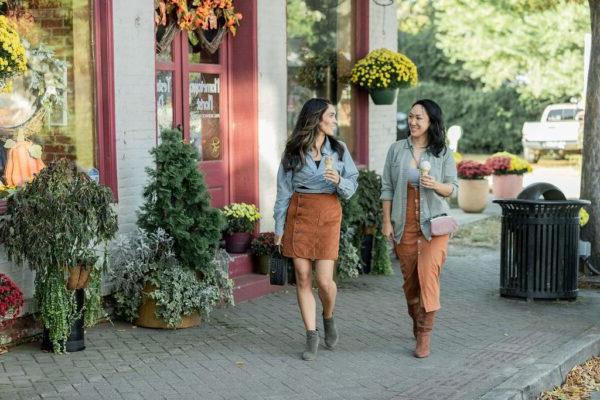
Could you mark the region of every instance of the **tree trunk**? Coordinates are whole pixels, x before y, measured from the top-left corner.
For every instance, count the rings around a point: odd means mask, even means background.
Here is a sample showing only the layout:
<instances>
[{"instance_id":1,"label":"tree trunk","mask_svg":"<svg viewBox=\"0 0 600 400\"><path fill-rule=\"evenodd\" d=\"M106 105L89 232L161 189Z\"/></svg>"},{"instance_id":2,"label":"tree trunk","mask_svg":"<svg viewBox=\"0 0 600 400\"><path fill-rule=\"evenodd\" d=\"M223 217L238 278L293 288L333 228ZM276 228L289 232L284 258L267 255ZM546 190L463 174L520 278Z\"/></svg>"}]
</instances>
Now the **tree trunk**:
<instances>
[{"instance_id":1,"label":"tree trunk","mask_svg":"<svg viewBox=\"0 0 600 400\"><path fill-rule=\"evenodd\" d=\"M599 267L600 263L600 0L589 0L591 16L591 25L592 35L586 96L584 136L582 158L581 198L592 201L592 205L586 208L590 215L589 223L583 228L582 235L584 239L592 243L592 265Z\"/></svg>"}]
</instances>

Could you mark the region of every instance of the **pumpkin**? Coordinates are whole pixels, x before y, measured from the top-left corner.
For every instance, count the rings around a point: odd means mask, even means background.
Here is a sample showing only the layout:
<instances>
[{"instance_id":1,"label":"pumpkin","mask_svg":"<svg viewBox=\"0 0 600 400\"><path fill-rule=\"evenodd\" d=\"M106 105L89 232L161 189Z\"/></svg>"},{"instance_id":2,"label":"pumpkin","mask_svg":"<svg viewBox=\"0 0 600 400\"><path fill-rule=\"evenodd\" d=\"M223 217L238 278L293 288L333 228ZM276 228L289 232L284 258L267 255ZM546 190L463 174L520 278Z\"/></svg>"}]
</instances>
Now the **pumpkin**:
<instances>
[{"instance_id":1,"label":"pumpkin","mask_svg":"<svg viewBox=\"0 0 600 400\"><path fill-rule=\"evenodd\" d=\"M46 166L41 159L41 146L35 145L30 140L21 140L15 141L8 139L4 147L8 149L7 160L5 170L5 180L7 185L20 186L34 178L32 177Z\"/></svg>"}]
</instances>

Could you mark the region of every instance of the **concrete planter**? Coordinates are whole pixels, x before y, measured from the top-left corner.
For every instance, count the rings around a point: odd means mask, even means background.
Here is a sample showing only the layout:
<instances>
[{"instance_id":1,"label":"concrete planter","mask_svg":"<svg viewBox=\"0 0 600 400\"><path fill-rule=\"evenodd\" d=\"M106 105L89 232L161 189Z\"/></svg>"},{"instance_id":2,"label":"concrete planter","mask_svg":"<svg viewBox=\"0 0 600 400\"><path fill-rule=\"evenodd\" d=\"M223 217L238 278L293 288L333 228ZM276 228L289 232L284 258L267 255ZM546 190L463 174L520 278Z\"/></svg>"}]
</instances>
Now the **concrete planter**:
<instances>
[{"instance_id":1,"label":"concrete planter","mask_svg":"<svg viewBox=\"0 0 600 400\"><path fill-rule=\"evenodd\" d=\"M516 198L521 191L523 187L523 175L511 174L504 175L493 175L492 180L492 186L493 194L496 199L512 199Z\"/></svg>"},{"instance_id":2,"label":"concrete planter","mask_svg":"<svg viewBox=\"0 0 600 400\"><path fill-rule=\"evenodd\" d=\"M479 213L483 211L487 204L489 185L487 179L459 179L458 204L463 211L469 213Z\"/></svg>"}]
</instances>

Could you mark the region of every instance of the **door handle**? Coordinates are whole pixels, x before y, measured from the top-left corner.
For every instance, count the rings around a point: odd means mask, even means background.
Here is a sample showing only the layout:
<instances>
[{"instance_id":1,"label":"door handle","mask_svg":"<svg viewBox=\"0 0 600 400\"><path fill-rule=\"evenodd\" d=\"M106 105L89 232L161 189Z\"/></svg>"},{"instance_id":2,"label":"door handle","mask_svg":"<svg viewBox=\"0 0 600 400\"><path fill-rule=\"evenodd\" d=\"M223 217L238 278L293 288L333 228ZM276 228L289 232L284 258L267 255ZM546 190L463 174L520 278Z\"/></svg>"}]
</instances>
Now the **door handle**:
<instances>
[{"instance_id":1,"label":"door handle","mask_svg":"<svg viewBox=\"0 0 600 400\"><path fill-rule=\"evenodd\" d=\"M183 133L182 124L178 124L176 125L176 129Z\"/></svg>"}]
</instances>

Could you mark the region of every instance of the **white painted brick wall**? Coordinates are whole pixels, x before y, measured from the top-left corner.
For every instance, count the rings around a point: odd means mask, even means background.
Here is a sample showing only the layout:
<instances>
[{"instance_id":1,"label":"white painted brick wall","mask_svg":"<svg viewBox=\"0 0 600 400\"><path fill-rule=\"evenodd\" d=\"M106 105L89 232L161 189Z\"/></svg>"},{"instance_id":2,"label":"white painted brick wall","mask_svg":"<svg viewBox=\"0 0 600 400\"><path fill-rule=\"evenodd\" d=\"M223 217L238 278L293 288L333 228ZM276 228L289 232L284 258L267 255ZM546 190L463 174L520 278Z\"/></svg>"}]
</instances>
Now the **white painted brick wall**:
<instances>
[{"instance_id":1,"label":"white painted brick wall","mask_svg":"<svg viewBox=\"0 0 600 400\"><path fill-rule=\"evenodd\" d=\"M259 178L260 208L263 216L260 226L260 231L270 231L274 230L273 209L276 193L276 176L281 154L284 148L287 135L286 115L287 89L286 36L286 0L258 0L258 58L259 114L258 118L259 152Z\"/></svg>"},{"instance_id":2,"label":"white painted brick wall","mask_svg":"<svg viewBox=\"0 0 600 400\"><path fill-rule=\"evenodd\" d=\"M114 44L115 104L118 188L119 194L118 213L121 232L126 232L135 228L135 212L142 202L142 190L146 181L145 166L151 165L152 161L148 151L155 145L154 67L154 34L153 9L144 2L115 1L113 6L114 24ZM33 312L34 274L27 266L19 267L9 262L3 247L0 246L0 272L7 274L22 290L26 299L25 313Z\"/></svg>"},{"instance_id":3,"label":"white painted brick wall","mask_svg":"<svg viewBox=\"0 0 600 400\"><path fill-rule=\"evenodd\" d=\"M115 91L115 117L119 203L118 208L120 232L127 232L135 229L136 217L135 212L143 202L142 193L147 178L145 167L153 164L149 151L155 144L155 68L153 8L145 2L137 1L114 1L113 5L114 25Z\"/></svg>"},{"instance_id":4,"label":"white painted brick wall","mask_svg":"<svg viewBox=\"0 0 600 400\"><path fill-rule=\"evenodd\" d=\"M380 173L382 172L387 152L390 146L396 139L396 123L395 119L396 111L396 103L388 106L376 105L369 98L369 168ZM396 1L394 0L392 5L384 7L376 4L373 0L369 2L369 46L370 50L381 48L386 48L397 51L397 36Z\"/></svg>"}]
</instances>

